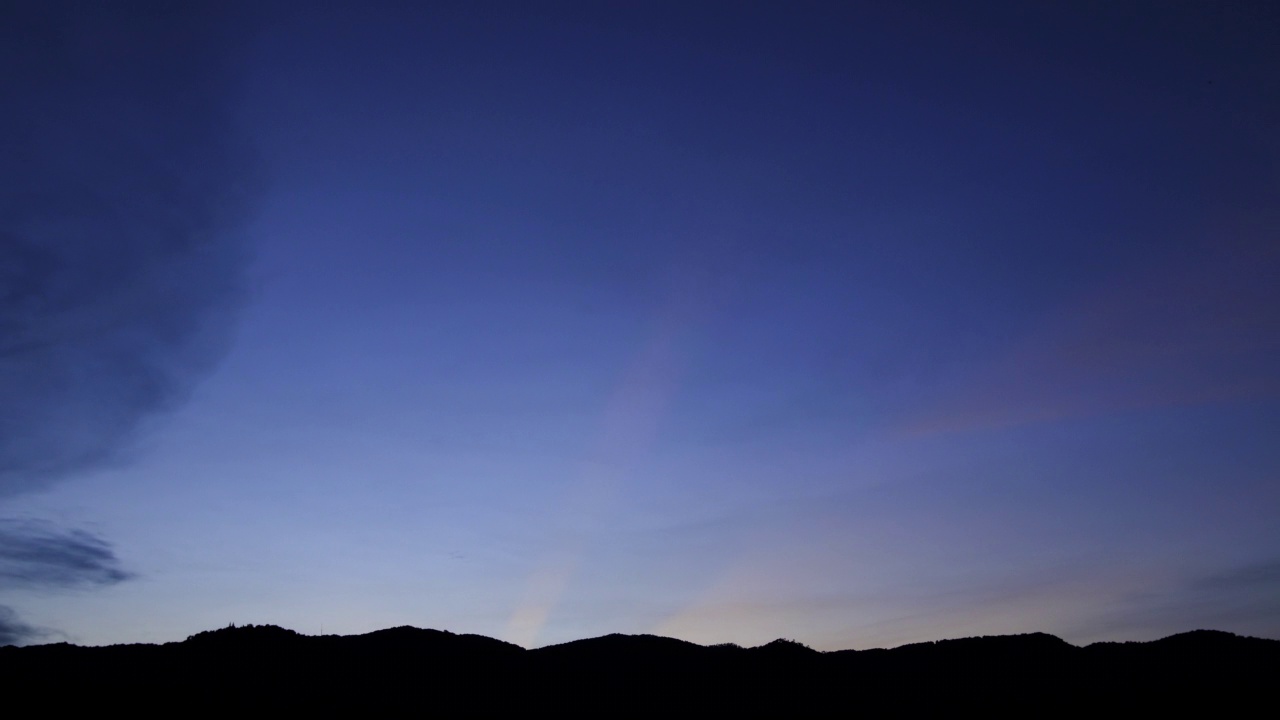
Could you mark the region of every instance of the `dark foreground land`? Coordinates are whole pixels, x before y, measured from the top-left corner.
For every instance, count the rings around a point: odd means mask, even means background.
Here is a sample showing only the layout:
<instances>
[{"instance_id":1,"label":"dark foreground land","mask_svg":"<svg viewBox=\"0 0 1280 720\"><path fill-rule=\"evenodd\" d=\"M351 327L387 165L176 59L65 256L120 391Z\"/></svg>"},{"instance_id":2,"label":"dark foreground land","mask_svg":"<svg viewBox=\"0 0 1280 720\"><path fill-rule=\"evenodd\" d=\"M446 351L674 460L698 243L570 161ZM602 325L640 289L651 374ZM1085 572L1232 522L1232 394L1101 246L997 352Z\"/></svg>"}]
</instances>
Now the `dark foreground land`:
<instances>
[{"instance_id":1,"label":"dark foreground land","mask_svg":"<svg viewBox=\"0 0 1280 720\"><path fill-rule=\"evenodd\" d=\"M44 707L155 709L182 712L212 708L326 710L361 707L421 713L478 714L533 711L622 716L728 711L828 715L912 715L965 708L1008 715L1029 715L1067 711L1094 712L1170 710L1272 712L1280 685L1280 642L1201 630L1146 643L1099 643L1080 648L1047 634L971 638L910 645L888 650L819 652L783 639L760 647L703 646L664 637L614 635L531 650L486 637L404 627L355 636L306 636L274 626L245 626L200 633L176 644L82 647L66 644L0 648L0 683L11 700L26 695Z\"/></svg>"}]
</instances>

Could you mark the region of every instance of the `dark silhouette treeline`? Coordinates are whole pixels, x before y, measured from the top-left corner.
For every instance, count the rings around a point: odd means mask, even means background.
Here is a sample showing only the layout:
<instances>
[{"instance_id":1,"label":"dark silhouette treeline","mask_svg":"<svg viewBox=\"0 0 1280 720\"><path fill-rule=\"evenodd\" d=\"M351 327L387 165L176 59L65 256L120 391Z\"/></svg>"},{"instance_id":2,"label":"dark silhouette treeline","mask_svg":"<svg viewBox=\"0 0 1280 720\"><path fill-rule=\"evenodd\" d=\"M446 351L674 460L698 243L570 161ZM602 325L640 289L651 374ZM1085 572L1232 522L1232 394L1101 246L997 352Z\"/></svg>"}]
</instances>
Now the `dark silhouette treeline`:
<instances>
[{"instance_id":1,"label":"dark silhouette treeline","mask_svg":"<svg viewBox=\"0 0 1280 720\"><path fill-rule=\"evenodd\" d=\"M959 708L1021 715L1059 710L1098 711L1173 709L1223 710L1270 706L1280 673L1280 642L1202 630L1144 643L1099 643L1079 648L1048 634L965 638L874 650L819 652L793 641L779 640L753 649L730 645L703 646L665 637L613 635L530 650L488 637L402 627L355 636L307 636L274 626L249 625L199 633L179 643L81 647L65 643L0 648L0 680L11 699L23 696L84 708L268 708L323 711L339 707L475 713L545 710L561 712L626 715L695 711L914 714Z\"/></svg>"}]
</instances>

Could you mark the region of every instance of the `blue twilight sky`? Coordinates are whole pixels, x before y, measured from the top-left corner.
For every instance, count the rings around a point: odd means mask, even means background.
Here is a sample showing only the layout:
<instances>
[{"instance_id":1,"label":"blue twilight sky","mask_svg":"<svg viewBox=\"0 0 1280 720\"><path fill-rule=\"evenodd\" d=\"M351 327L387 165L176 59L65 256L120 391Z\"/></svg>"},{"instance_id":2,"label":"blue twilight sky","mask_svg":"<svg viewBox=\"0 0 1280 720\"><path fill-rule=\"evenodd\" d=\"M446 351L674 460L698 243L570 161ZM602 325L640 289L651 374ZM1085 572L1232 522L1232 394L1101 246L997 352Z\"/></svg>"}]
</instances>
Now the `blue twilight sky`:
<instances>
[{"instance_id":1,"label":"blue twilight sky","mask_svg":"<svg viewBox=\"0 0 1280 720\"><path fill-rule=\"evenodd\" d=\"M787 636L821 649L862 648L969 635L1046 631L1076 642L1147 639L1203 627L1280 639L1280 12L1272 2L1225 3L377 2L222 4L15 2L0 12L6 66L0 204L0 642L160 642L231 623L275 623L307 633L356 633L403 624L490 635L531 647L618 631L749 645Z\"/></svg>"}]
</instances>

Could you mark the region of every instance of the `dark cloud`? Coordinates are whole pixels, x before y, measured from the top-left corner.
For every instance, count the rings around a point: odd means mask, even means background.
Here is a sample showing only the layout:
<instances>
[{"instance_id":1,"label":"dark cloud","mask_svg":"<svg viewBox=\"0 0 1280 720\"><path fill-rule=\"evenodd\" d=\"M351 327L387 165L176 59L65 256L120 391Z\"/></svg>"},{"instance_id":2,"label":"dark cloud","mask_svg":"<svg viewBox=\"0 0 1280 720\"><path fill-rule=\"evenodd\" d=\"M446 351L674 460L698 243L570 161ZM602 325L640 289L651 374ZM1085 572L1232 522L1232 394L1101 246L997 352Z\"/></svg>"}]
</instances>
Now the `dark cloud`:
<instances>
[{"instance_id":1,"label":"dark cloud","mask_svg":"<svg viewBox=\"0 0 1280 720\"><path fill-rule=\"evenodd\" d=\"M0 605L0 647L8 645L22 645L46 635L47 631L23 623L11 608Z\"/></svg>"},{"instance_id":2,"label":"dark cloud","mask_svg":"<svg viewBox=\"0 0 1280 720\"><path fill-rule=\"evenodd\" d=\"M257 193L251 152L230 121L232 79L226 52L235 20L229 6L195 8L189 3L63 3L42 1L8 4L0 28L0 166L0 497L30 490L118 457L148 417L176 408L222 355L243 289L247 251L238 234Z\"/></svg>"},{"instance_id":3,"label":"dark cloud","mask_svg":"<svg viewBox=\"0 0 1280 720\"><path fill-rule=\"evenodd\" d=\"M79 529L65 530L45 521L0 519L0 592L15 590L55 590L113 585L131 579L134 574L122 568L111 544L95 534ZM51 630L26 625L10 607L0 605L0 646L13 644L21 645L55 633Z\"/></svg>"},{"instance_id":4,"label":"dark cloud","mask_svg":"<svg viewBox=\"0 0 1280 720\"><path fill-rule=\"evenodd\" d=\"M0 590L62 588L109 585L130 579L133 575L122 568L111 544L102 538L83 530L62 530L47 522L31 521L0 520Z\"/></svg>"}]
</instances>

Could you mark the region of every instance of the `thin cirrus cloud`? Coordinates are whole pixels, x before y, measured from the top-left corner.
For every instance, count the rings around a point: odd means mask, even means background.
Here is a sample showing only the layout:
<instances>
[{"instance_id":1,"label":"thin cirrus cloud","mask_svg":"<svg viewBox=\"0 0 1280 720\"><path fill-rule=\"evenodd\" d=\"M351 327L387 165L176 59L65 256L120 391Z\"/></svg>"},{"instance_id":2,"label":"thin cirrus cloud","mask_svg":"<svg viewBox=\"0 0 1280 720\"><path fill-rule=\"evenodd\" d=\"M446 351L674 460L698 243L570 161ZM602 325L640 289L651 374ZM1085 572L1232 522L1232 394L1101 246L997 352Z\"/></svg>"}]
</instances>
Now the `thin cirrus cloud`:
<instances>
[{"instance_id":1,"label":"thin cirrus cloud","mask_svg":"<svg viewBox=\"0 0 1280 720\"><path fill-rule=\"evenodd\" d=\"M1280 618L1280 559L1274 558L1226 567L1221 569L1177 574L1162 583L1148 584L1140 590L1115 598L1105 614L1091 620L1091 634L1101 637L1119 628L1153 637L1168 633L1170 628L1192 629L1197 627L1212 628L1228 626L1239 632L1273 638Z\"/></svg>"},{"instance_id":2,"label":"thin cirrus cloud","mask_svg":"<svg viewBox=\"0 0 1280 720\"><path fill-rule=\"evenodd\" d=\"M1280 255L1264 238L1272 236L1261 227L1219 240L1134 273L1116 273L1106 284L1072 302L970 378L965 387L942 393L940 401L899 428L908 434L923 435L1007 427L1125 411L1236 401L1280 395L1280 380L1270 362L1280 349L1280 290L1273 280L1280 267Z\"/></svg>"}]
</instances>

